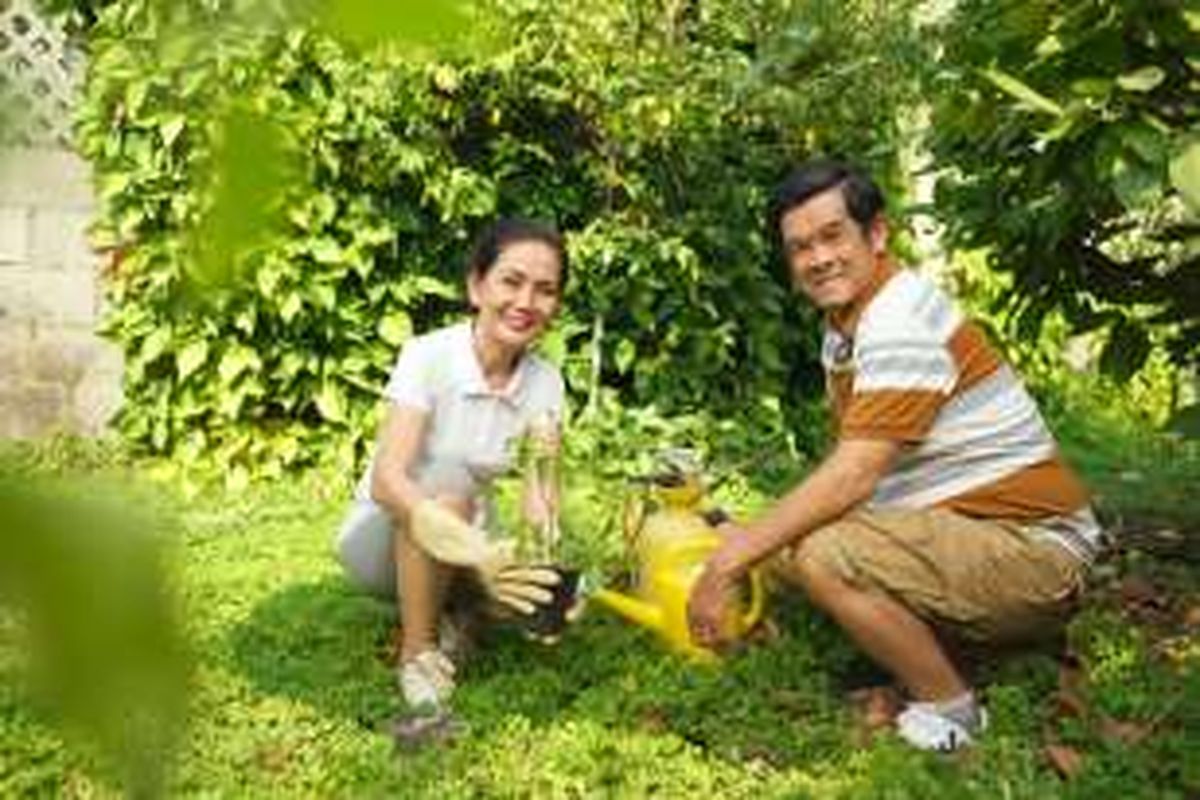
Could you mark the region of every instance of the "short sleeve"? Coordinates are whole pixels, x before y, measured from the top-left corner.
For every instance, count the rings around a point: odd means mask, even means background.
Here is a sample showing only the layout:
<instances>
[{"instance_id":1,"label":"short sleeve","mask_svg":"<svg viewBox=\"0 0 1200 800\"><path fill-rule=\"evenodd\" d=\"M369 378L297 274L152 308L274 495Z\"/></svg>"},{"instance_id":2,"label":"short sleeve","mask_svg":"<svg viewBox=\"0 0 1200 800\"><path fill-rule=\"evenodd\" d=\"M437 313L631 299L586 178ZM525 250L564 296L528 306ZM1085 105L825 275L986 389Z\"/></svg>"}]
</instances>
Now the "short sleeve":
<instances>
[{"instance_id":1,"label":"short sleeve","mask_svg":"<svg viewBox=\"0 0 1200 800\"><path fill-rule=\"evenodd\" d=\"M412 340L404 346L392 371L383 395L395 404L419 409L427 412L432 410L434 403L434 389L432 382L430 359L420 340Z\"/></svg>"},{"instance_id":2,"label":"short sleeve","mask_svg":"<svg viewBox=\"0 0 1200 800\"><path fill-rule=\"evenodd\" d=\"M558 369L550 368L549 372L548 389L546 399L546 409L554 414L558 419L562 420L565 402L565 388L562 376Z\"/></svg>"}]
</instances>

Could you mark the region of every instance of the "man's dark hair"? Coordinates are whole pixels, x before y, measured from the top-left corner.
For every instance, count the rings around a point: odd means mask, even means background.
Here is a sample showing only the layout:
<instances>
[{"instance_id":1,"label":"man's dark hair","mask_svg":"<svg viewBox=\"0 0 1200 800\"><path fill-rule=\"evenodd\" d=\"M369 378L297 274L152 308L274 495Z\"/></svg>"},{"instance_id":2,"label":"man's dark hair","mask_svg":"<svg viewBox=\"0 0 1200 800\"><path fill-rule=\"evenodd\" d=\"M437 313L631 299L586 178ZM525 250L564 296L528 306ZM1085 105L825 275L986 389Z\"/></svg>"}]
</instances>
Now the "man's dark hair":
<instances>
[{"instance_id":1,"label":"man's dark hair","mask_svg":"<svg viewBox=\"0 0 1200 800\"><path fill-rule=\"evenodd\" d=\"M829 158L821 157L805 162L795 169L776 189L771 203L769 220L774 237L778 237L782 217L814 196L834 187L840 188L849 214L864 232L884 207L884 198L878 186L866 172L851 163Z\"/></svg>"},{"instance_id":2,"label":"man's dark hair","mask_svg":"<svg viewBox=\"0 0 1200 800\"><path fill-rule=\"evenodd\" d=\"M524 241L536 241L544 243L555 251L560 263L560 288L565 287L568 274L568 258L564 240L560 232L553 225L535 220L514 217L499 219L481 231L475 240L467 264L467 275L480 278L485 277L490 271L505 248L512 244Z\"/></svg>"}]
</instances>

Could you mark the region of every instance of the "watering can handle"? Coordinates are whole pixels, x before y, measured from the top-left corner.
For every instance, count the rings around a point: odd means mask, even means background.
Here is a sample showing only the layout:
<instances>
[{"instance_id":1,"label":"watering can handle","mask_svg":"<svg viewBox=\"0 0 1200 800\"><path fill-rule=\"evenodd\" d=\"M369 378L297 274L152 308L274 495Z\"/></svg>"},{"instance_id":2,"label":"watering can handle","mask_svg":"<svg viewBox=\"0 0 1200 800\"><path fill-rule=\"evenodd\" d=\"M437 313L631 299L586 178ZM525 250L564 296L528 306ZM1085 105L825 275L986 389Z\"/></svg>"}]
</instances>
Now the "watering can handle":
<instances>
[{"instance_id":1,"label":"watering can handle","mask_svg":"<svg viewBox=\"0 0 1200 800\"><path fill-rule=\"evenodd\" d=\"M749 576L750 586L750 604L741 621L741 630L748 630L758 623L763 613L765 602L765 593L760 570L750 570Z\"/></svg>"}]
</instances>

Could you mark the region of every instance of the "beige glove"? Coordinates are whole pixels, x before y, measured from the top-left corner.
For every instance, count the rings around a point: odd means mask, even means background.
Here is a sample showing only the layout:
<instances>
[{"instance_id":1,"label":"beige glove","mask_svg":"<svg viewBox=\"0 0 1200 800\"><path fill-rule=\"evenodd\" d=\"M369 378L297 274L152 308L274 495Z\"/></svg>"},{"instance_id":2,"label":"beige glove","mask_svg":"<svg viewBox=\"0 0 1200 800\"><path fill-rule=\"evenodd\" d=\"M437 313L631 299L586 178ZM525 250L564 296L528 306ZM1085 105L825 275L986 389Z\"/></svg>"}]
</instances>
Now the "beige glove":
<instances>
[{"instance_id":1,"label":"beige glove","mask_svg":"<svg viewBox=\"0 0 1200 800\"><path fill-rule=\"evenodd\" d=\"M471 525L445 506L432 499L426 499L418 503L412 510L410 516L410 532L417 545L438 561L457 566L478 566L491 555L492 547L483 531Z\"/></svg>"},{"instance_id":2,"label":"beige glove","mask_svg":"<svg viewBox=\"0 0 1200 800\"><path fill-rule=\"evenodd\" d=\"M547 568L520 564L513 558L511 542L491 545L491 553L477 568L481 582L491 598L523 616L533 614L539 605L550 603L554 598L553 588L562 580L557 572Z\"/></svg>"}]
</instances>

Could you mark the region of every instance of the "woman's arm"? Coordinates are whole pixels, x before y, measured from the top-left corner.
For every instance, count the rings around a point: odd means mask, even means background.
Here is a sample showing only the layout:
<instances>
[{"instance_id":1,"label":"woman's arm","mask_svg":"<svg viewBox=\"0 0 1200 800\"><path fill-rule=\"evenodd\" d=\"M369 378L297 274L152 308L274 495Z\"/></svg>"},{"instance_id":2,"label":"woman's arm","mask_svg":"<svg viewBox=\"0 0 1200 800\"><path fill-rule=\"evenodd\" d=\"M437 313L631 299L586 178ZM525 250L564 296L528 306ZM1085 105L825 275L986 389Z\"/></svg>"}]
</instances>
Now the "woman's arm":
<instances>
[{"instance_id":1,"label":"woman's arm","mask_svg":"<svg viewBox=\"0 0 1200 800\"><path fill-rule=\"evenodd\" d=\"M377 452L370 487L372 499L387 510L395 519L407 520L411 511L425 496L411 477L410 470L417 458L427 429L428 413L414 407L392 404L389 409L379 435Z\"/></svg>"}]
</instances>

